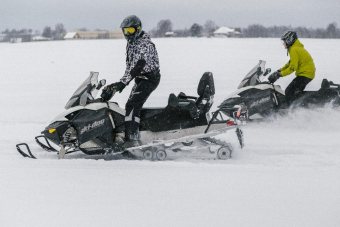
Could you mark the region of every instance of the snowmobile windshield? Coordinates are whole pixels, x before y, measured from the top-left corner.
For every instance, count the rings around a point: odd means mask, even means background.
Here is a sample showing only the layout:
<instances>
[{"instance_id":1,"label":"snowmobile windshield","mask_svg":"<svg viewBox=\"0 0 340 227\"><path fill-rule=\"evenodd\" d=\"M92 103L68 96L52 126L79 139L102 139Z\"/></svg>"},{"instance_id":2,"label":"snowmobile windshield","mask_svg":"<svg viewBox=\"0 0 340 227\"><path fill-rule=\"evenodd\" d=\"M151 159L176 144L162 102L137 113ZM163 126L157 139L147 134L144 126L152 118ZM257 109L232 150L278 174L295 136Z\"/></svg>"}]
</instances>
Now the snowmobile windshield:
<instances>
[{"instance_id":1,"label":"snowmobile windshield","mask_svg":"<svg viewBox=\"0 0 340 227\"><path fill-rule=\"evenodd\" d=\"M249 86L253 86L261 82L260 77L264 73L265 69L265 64L266 62L262 60L260 60L258 64L247 74L241 82L238 87L238 89Z\"/></svg>"},{"instance_id":2,"label":"snowmobile windshield","mask_svg":"<svg viewBox=\"0 0 340 227\"><path fill-rule=\"evenodd\" d=\"M68 102L65 107L65 109L68 109L72 107L80 105L84 106L86 105L88 100L92 100L96 95L98 91L96 88L98 84L98 77L99 73L95 72L91 72L90 75L80 86L74 93Z\"/></svg>"}]
</instances>

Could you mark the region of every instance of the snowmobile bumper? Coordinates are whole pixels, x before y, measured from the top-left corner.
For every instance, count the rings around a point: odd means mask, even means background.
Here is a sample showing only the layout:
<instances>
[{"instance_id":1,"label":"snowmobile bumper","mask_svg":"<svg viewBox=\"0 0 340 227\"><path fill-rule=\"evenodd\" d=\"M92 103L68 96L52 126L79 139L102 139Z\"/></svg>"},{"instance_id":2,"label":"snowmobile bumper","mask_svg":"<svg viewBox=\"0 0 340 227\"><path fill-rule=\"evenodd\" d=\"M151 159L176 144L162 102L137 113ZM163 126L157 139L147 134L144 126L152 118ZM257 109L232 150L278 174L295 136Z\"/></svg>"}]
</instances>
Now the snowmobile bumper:
<instances>
[{"instance_id":1,"label":"snowmobile bumper","mask_svg":"<svg viewBox=\"0 0 340 227\"><path fill-rule=\"evenodd\" d=\"M46 137L41 135L42 136L36 136L35 139L38 144L39 145L45 150L51 152L59 152L56 149L51 146L47 138ZM40 141L39 142L39 138L44 138L46 142L46 145L44 144Z\"/></svg>"}]
</instances>

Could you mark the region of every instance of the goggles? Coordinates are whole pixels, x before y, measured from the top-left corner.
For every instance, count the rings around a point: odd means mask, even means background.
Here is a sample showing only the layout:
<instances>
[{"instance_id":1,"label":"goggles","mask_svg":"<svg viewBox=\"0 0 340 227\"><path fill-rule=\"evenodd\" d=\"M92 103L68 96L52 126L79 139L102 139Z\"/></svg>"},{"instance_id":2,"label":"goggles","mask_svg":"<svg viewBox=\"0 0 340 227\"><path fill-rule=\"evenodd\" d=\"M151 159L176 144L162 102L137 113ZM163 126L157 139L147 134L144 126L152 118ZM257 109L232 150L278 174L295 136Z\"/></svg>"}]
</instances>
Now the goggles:
<instances>
[{"instance_id":1,"label":"goggles","mask_svg":"<svg viewBox=\"0 0 340 227\"><path fill-rule=\"evenodd\" d=\"M126 35L131 35L135 33L137 29L138 31L140 28L140 26L139 26L136 28L132 27L122 28L122 30L125 36Z\"/></svg>"}]
</instances>

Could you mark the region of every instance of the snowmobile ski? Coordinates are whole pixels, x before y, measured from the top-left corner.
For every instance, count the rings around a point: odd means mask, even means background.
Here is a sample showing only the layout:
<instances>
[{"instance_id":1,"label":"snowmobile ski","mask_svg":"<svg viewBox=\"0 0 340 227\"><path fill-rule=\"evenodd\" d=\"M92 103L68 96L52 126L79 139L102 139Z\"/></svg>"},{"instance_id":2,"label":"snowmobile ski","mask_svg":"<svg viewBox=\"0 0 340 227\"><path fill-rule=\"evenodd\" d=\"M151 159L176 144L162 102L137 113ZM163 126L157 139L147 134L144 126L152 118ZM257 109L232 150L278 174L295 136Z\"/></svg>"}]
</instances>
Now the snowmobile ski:
<instances>
[{"instance_id":1,"label":"snowmobile ski","mask_svg":"<svg viewBox=\"0 0 340 227\"><path fill-rule=\"evenodd\" d=\"M21 144L17 144L16 147L18 152L24 157L35 159L37 158L31 153L29 146L25 143L19 143ZM27 155L26 153L22 151L21 146L25 146L28 153Z\"/></svg>"},{"instance_id":2,"label":"snowmobile ski","mask_svg":"<svg viewBox=\"0 0 340 227\"><path fill-rule=\"evenodd\" d=\"M46 137L42 135L38 136L36 136L35 139L38 145L39 145L45 150L51 152L59 152L54 148L52 147ZM40 138L44 138L46 143L46 145L42 143L39 139Z\"/></svg>"}]
</instances>

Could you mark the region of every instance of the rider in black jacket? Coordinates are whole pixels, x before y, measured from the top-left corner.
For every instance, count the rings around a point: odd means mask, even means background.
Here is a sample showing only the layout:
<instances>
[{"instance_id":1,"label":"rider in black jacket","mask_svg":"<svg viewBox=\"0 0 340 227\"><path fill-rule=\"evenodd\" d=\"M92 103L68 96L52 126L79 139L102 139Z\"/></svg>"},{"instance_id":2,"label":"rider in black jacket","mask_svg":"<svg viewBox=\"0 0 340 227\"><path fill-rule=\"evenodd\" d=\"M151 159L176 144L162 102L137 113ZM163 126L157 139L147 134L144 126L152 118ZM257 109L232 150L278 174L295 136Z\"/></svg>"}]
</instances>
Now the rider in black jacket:
<instances>
[{"instance_id":1,"label":"rider in black jacket","mask_svg":"<svg viewBox=\"0 0 340 227\"><path fill-rule=\"evenodd\" d=\"M157 87L160 81L160 76L159 63L157 51L155 46L152 42L149 35L142 30L142 24L140 19L134 15L126 17L120 26L127 41L126 56L126 70L124 75L119 82L114 83L104 88L102 96L110 96L109 92L115 90L121 92L134 78L135 82L125 108L126 112L125 119L125 137L126 141L123 146L124 148L139 146L139 133L140 115L142 107L150 95Z\"/></svg>"}]
</instances>

